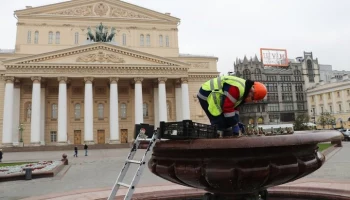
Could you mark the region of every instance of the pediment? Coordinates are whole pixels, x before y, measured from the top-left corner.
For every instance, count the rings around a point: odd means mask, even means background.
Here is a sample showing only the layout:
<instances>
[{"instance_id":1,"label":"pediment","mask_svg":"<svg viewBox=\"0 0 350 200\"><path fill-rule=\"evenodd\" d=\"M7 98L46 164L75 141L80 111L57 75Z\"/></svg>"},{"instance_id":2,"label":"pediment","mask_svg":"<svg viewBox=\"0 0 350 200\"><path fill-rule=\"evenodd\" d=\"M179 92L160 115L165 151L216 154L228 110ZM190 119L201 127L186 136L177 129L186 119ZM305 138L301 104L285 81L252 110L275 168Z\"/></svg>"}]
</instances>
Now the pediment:
<instances>
[{"instance_id":1,"label":"pediment","mask_svg":"<svg viewBox=\"0 0 350 200\"><path fill-rule=\"evenodd\" d=\"M156 65L165 66L163 65L172 66L188 66L189 64L149 54L143 52L137 51L107 43L91 43L93 44L84 45L77 47L35 55L16 59L9 60L3 61L4 65L38 64L65 64L69 65L84 64L88 65L101 64L130 65L147 65L158 66Z\"/></svg>"},{"instance_id":2,"label":"pediment","mask_svg":"<svg viewBox=\"0 0 350 200\"><path fill-rule=\"evenodd\" d=\"M161 20L164 21L179 21L179 19L165 14L154 11L131 4L122 1L110 0L75 0L61 3L38 7L17 11L16 10L16 15L21 16L21 15L42 16L60 16L65 17L69 16L82 17L98 17L113 18L136 19Z\"/></svg>"}]
</instances>

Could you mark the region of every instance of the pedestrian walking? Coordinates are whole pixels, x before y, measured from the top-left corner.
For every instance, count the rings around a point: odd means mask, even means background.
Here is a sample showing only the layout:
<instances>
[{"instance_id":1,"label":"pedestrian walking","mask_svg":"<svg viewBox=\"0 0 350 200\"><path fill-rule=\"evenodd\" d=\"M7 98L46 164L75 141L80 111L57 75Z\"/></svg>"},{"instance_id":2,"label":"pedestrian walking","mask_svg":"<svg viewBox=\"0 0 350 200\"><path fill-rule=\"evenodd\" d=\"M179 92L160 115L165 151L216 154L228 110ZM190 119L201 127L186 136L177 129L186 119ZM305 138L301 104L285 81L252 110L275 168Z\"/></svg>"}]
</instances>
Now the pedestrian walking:
<instances>
[{"instance_id":1,"label":"pedestrian walking","mask_svg":"<svg viewBox=\"0 0 350 200\"><path fill-rule=\"evenodd\" d=\"M74 148L75 153L74 156L74 157L78 157L78 149L76 145Z\"/></svg>"},{"instance_id":2,"label":"pedestrian walking","mask_svg":"<svg viewBox=\"0 0 350 200\"><path fill-rule=\"evenodd\" d=\"M87 156L88 148L87 144L85 144L84 147L85 152L85 156Z\"/></svg>"},{"instance_id":3,"label":"pedestrian walking","mask_svg":"<svg viewBox=\"0 0 350 200\"><path fill-rule=\"evenodd\" d=\"M0 162L2 162L3 154L2 149L0 149Z\"/></svg>"}]
</instances>

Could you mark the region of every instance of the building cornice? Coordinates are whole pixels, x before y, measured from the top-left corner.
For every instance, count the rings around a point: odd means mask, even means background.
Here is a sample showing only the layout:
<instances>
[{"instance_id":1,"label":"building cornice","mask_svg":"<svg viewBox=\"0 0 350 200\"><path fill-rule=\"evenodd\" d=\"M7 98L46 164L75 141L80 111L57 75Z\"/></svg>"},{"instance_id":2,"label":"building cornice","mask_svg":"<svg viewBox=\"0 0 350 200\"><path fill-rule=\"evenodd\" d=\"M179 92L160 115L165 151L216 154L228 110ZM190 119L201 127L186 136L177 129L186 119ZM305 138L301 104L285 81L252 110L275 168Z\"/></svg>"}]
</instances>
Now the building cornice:
<instances>
[{"instance_id":1,"label":"building cornice","mask_svg":"<svg viewBox=\"0 0 350 200\"><path fill-rule=\"evenodd\" d=\"M343 81L345 82L331 83L325 83L325 85L319 86L315 87L317 88L307 89L306 91L308 96L312 95L321 94L337 91L346 89L350 89L350 81Z\"/></svg>"}]
</instances>

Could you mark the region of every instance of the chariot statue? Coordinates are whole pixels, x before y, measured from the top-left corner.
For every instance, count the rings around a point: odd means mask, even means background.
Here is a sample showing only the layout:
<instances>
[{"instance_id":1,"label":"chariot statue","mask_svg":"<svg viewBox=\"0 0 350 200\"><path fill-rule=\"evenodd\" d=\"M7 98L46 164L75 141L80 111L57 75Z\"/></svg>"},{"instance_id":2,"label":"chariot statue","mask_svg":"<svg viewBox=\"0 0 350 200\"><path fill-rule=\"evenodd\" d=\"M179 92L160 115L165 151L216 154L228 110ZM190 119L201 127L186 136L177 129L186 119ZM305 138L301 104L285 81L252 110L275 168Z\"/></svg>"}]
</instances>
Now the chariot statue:
<instances>
[{"instance_id":1,"label":"chariot statue","mask_svg":"<svg viewBox=\"0 0 350 200\"><path fill-rule=\"evenodd\" d=\"M112 27L109 34L109 32L108 27L104 26L101 21L100 25L96 26L95 31L94 30L95 34L93 32L91 28L91 27L86 28L88 29L87 37L88 35L88 40L95 42L111 42L113 39L115 35L115 32L116 28Z\"/></svg>"}]
</instances>

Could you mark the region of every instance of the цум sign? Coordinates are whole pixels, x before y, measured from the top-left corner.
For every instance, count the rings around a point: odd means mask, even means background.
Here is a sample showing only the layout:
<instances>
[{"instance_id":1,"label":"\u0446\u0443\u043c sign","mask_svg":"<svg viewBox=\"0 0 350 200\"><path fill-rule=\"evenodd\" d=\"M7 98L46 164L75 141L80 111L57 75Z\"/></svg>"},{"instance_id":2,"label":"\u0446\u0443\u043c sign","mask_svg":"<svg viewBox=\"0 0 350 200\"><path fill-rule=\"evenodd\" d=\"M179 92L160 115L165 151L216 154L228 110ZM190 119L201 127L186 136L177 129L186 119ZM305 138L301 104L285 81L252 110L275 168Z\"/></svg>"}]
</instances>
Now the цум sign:
<instances>
[{"instance_id":1,"label":"\u0446\u0443\u043c sign","mask_svg":"<svg viewBox=\"0 0 350 200\"><path fill-rule=\"evenodd\" d=\"M263 63L264 66L288 66L288 64L287 51L284 49L273 49L261 48L260 51L261 55L261 59Z\"/></svg>"}]
</instances>

